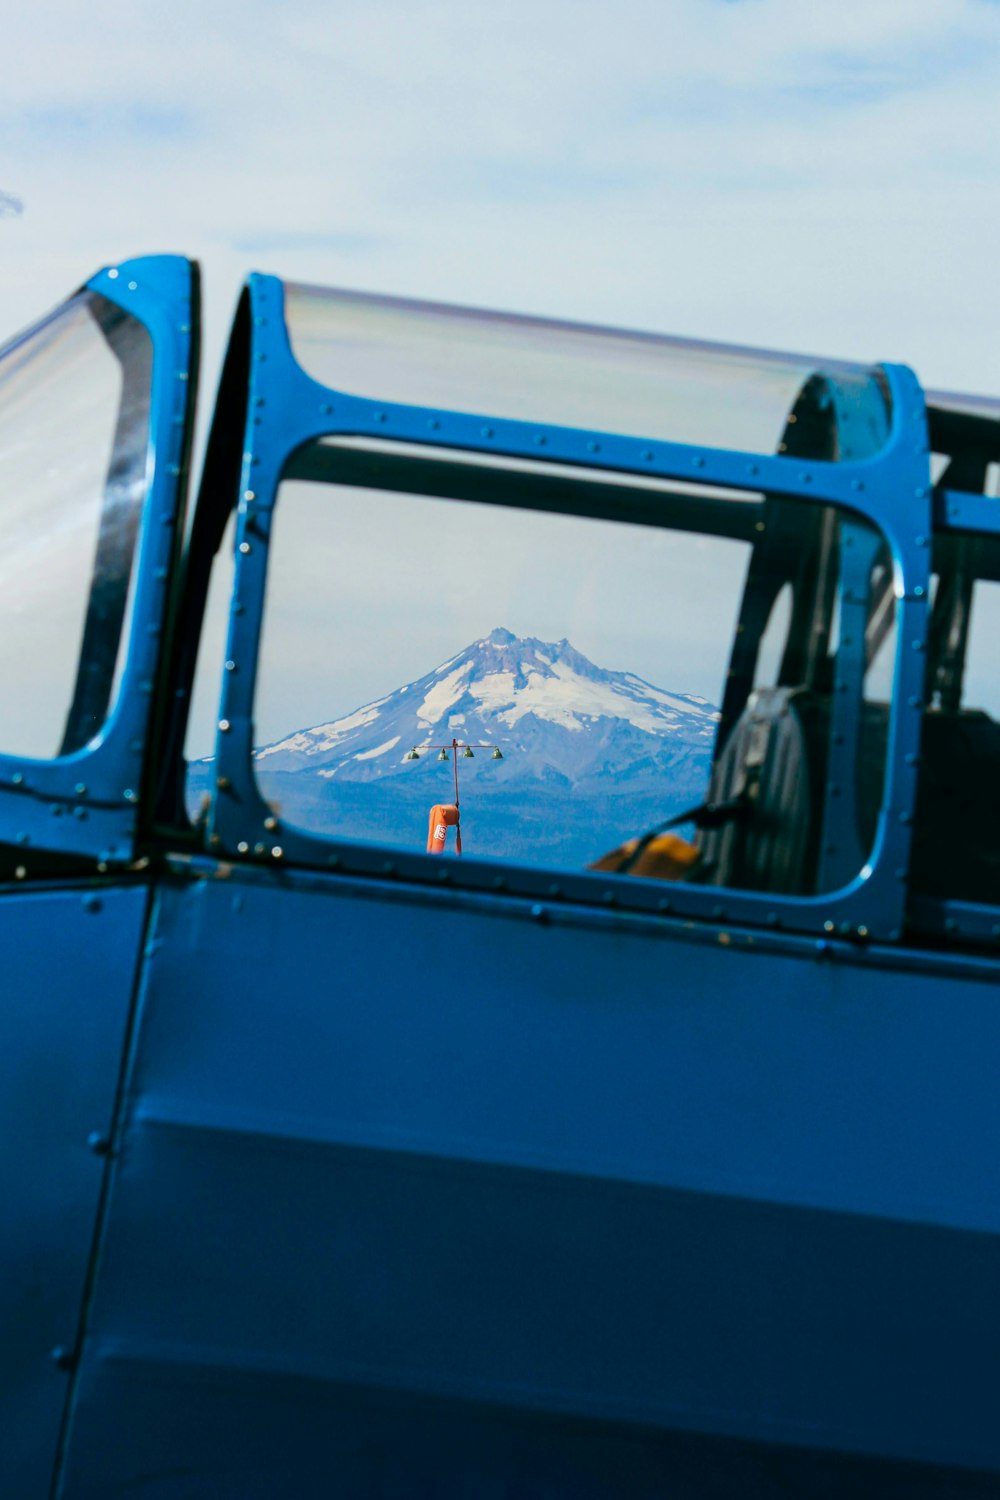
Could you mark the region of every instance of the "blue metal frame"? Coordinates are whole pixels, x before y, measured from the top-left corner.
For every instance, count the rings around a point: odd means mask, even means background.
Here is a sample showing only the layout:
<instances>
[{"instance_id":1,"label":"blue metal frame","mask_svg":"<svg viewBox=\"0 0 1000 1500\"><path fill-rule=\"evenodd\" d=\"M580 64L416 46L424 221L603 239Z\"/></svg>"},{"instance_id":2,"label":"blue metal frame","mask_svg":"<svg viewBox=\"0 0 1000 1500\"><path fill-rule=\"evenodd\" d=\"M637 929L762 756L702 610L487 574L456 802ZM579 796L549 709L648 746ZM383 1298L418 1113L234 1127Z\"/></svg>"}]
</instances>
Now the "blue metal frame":
<instances>
[{"instance_id":1,"label":"blue metal frame","mask_svg":"<svg viewBox=\"0 0 1000 1500\"><path fill-rule=\"evenodd\" d=\"M209 822L211 847L230 856L317 865L356 872L605 905L860 938L898 939L901 935L920 738L930 561L931 487L925 402L915 375L902 365L882 367L893 410L886 447L869 459L834 463L713 449L359 398L324 386L306 375L293 356L284 319L282 282L256 274L249 281L252 327L249 401L238 512L236 570L216 747L217 782ZM708 483L789 497L808 503L834 503L867 519L887 538L893 561L897 602L896 677L887 748L886 798L869 862L841 889L820 897L782 896L675 885L633 879L610 882L602 875L525 870L467 859L444 868L428 857L333 841L279 827L252 774L253 707L272 512L285 462L296 449L322 436L369 437L617 472Z\"/></svg>"},{"instance_id":2,"label":"blue metal frame","mask_svg":"<svg viewBox=\"0 0 1000 1500\"><path fill-rule=\"evenodd\" d=\"M146 327L154 344L147 464L147 491L139 538L135 595L128 651L117 701L98 738L77 752L47 760L0 754L0 840L24 847L26 859L32 849L78 854L110 864L131 860L153 688L181 499L182 465L186 447L192 350L193 279L190 261L177 255L134 259L100 271L84 285L127 311Z\"/></svg>"}]
</instances>

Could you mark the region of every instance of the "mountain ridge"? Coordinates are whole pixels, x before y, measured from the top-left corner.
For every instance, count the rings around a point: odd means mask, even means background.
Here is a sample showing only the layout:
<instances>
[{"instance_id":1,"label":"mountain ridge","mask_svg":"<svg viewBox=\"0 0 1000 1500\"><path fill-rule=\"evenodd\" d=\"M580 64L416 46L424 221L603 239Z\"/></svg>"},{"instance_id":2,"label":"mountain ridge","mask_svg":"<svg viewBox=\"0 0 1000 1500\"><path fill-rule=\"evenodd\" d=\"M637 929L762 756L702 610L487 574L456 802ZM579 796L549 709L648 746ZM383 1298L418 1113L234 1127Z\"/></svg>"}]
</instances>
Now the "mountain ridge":
<instances>
[{"instance_id":1,"label":"mountain ridge","mask_svg":"<svg viewBox=\"0 0 1000 1500\"><path fill-rule=\"evenodd\" d=\"M309 769L327 781L373 782L407 776L415 767L407 752L457 740L499 744L505 759L490 770L499 782L556 782L567 787L661 777L687 758L710 759L719 713L706 699L658 688L636 675L600 668L564 638L552 643L497 627L415 680L338 718L297 731L255 749L257 773L300 773Z\"/></svg>"}]
</instances>

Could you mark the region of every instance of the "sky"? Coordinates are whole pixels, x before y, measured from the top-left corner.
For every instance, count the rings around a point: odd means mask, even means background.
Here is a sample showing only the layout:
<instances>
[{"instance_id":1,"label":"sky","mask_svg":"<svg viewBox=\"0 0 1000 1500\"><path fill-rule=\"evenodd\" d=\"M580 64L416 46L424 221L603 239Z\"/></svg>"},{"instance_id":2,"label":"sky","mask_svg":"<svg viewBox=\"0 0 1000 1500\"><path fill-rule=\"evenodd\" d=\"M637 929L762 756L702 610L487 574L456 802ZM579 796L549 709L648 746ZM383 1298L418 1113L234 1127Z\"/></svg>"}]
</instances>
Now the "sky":
<instances>
[{"instance_id":1,"label":"sky","mask_svg":"<svg viewBox=\"0 0 1000 1500\"><path fill-rule=\"evenodd\" d=\"M203 400L207 411L232 310L244 275L255 268L298 280L848 358L910 362L928 386L1000 394L1000 319L993 315L1000 222L1000 2L985 0L615 0L388 0L263 3L40 0L5 17L0 115L0 339L35 319L101 266L137 254L178 250L201 261L205 301ZM512 621L487 618L478 631Z\"/></svg>"},{"instance_id":2,"label":"sky","mask_svg":"<svg viewBox=\"0 0 1000 1500\"><path fill-rule=\"evenodd\" d=\"M24 205L0 215L0 333L15 332L102 265L135 254L176 249L200 259L205 275L208 387L242 275L257 268L297 279L847 357L910 361L929 385L1000 392L993 290L1000 146L1000 6L995 0L640 0L441 0L288 0L284 3L43 0L5 15L0 114L0 189Z\"/></svg>"}]
</instances>

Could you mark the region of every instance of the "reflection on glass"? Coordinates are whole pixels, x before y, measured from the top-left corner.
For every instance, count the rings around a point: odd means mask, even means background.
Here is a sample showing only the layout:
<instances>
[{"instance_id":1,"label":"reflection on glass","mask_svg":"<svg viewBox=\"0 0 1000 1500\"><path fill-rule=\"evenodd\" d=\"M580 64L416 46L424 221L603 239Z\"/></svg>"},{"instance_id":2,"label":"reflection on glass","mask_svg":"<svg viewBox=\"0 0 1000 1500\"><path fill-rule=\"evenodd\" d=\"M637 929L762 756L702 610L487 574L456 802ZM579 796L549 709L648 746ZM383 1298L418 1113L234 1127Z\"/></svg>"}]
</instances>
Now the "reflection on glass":
<instances>
[{"instance_id":1,"label":"reflection on glass","mask_svg":"<svg viewBox=\"0 0 1000 1500\"><path fill-rule=\"evenodd\" d=\"M148 332L137 322L98 294L84 293L0 354L0 628L5 646L0 656L0 692L4 704L0 751L44 759L77 750L99 733L113 704L124 658L137 536L145 490L152 352Z\"/></svg>"},{"instance_id":2,"label":"reflection on glass","mask_svg":"<svg viewBox=\"0 0 1000 1500\"><path fill-rule=\"evenodd\" d=\"M803 389L810 384L839 426L839 442L816 457L865 458L883 446L887 431L887 399L872 368L841 362L468 310L291 284L285 287L286 318L294 355L309 375L332 388L379 400L766 454L781 451L787 419Z\"/></svg>"}]
</instances>

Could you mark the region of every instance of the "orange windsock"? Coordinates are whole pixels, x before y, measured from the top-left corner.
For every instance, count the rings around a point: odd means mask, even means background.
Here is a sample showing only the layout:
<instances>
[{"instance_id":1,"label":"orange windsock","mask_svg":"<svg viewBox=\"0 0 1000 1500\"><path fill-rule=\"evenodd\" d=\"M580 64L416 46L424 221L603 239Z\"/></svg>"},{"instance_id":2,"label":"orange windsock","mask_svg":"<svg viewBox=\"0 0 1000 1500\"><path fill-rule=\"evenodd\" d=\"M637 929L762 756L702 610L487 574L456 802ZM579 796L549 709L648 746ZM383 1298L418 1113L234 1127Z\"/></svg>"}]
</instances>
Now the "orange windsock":
<instances>
[{"instance_id":1,"label":"orange windsock","mask_svg":"<svg viewBox=\"0 0 1000 1500\"><path fill-rule=\"evenodd\" d=\"M430 812L427 848L427 853L440 854L445 851L448 828L454 826L456 830L456 852L462 854L459 808L454 804L437 804L432 807Z\"/></svg>"}]
</instances>

